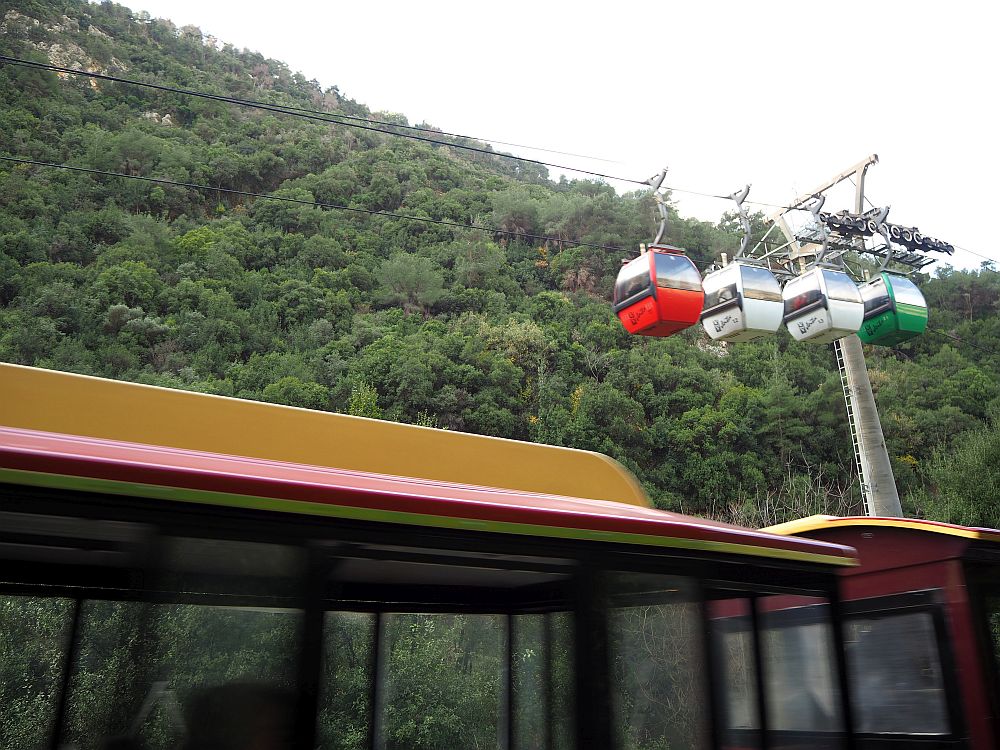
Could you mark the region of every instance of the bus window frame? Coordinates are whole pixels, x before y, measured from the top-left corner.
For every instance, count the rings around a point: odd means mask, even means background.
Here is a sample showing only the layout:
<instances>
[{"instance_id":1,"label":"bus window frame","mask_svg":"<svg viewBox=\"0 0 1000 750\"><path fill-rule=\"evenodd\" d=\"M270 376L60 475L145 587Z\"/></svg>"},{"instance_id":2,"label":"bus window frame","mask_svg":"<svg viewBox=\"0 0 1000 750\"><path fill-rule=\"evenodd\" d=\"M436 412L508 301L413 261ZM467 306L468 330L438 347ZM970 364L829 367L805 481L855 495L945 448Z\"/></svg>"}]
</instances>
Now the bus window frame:
<instances>
[{"instance_id":1,"label":"bus window frame","mask_svg":"<svg viewBox=\"0 0 1000 750\"><path fill-rule=\"evenodd\" d=\"M981 551L975 550L967 556L963 566L968 593L969 609L976 641L976 646L980 654L989 654L993 658L984 658L984 677L987 703L991 707L993 716L993 730L996 736L1000 736L1000 652L989 630L988 615L985 605L987 597L995 597L1000 599L1000 584L996 579L1000 570L1000 558L995 551Z\"/></svg>"},{"instance_id":2,"label":"bus window frame","mask_svg":"<svg viewBox=\"0 0 1000 750\"><path fill-rule=\"evenodd\" d=\"M862 747L853 729L854 721L851 703L842 628L838 626L844 615L838 587L809 589L759 586L752 588L734 587L723 581L716 581L705 588L705 637L708 641L707 651L715 652L714 660L717 664L720 656L708 635L711 626L707 613L707 602L711 599L746 598L750 611L731 619L749 623L755 675L755 686L758 727L751 729L728 729L722 726L723 715L718 708L724 701L721 688L723 675L714 671L710 686L713 707L712 724L715 747L724 748L724 735L755 737L755 744L749 745L756 750L775 748L808 746L819 738L825 742L817 748L833 746L848 750ZM794 627L798 625L829 622L834 672L832 689L837 691L842 729L830 732L773 729L771 725L768 706L767 669L764 653L763 633L767 629L763 621L765 615L774 613L761 607L761 600L780 595L825 599L825 602L785 610L790 616L787 622L782 622L779 627Z\"/></svg>"},{"instance_id":3,"label":"bus window frame","mask_svg":"<svg viewBox=\"0 0 1000 750\"><path fill-rule=\"evenodd\" d=\"M916 735L901 733L876 733L854 732L857 746L863 750L870 748L875 749L905 741L919 743L920 749L933 750L946 750L957 747L968 734L961 699L961 686L958 679L956 658L951 646L944 593L941 589L928 589L845 601L842 604L842 624L845 628L850 618L861 615L871 619L886 618L902 614L926 613L930 615L934 631L934 641L938 651L945 702L945 709L950 731L946 734Z\"/></svg>"}]
</instances>

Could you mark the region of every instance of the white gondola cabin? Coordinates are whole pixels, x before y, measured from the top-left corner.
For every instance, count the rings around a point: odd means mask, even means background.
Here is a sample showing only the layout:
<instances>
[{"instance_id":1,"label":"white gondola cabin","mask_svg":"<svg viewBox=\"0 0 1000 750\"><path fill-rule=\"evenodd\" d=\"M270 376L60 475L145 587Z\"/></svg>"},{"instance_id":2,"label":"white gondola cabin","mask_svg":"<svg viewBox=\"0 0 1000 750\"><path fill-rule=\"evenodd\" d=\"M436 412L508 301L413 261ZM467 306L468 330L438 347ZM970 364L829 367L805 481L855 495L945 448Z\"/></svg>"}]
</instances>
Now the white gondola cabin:
<instances>
[{"instance_id":1,"label":"white gondola cabin","mask_svg":"<svg viewBox=\"0 0 1000 750\"><path fill-rule=\"evenodd\" d=\"M784 322L795 340L823 344L832 342L858 331L864 319L864 306L858 287L844 271L826 268L815 268L787 283L782 294L784 302Z\"/></svg>"},{"instance_id":2,"label":"white gondola cabin","mask_svg":"<svg viewBox=\"0 0 1000 750\"><path fill-rule=\"evenodd\" d=\"M784 309L781 290L777 280L767 268L736 261L707 275L703 281L705 300L701 321L706 331L712 339L730 342L747 342L756 340L776 332L782 324Z\"/></svg>"}]
</instances>

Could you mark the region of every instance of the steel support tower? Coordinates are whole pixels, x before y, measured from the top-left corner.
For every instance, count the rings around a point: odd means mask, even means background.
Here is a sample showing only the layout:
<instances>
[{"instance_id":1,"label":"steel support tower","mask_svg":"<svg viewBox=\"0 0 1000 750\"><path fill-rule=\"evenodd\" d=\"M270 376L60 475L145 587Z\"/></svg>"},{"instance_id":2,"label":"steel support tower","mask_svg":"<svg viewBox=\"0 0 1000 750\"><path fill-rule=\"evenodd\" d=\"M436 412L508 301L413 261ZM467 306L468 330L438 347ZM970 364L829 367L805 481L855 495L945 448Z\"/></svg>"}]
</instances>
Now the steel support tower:
<instances>
[{"instance_id":1,"label":"steel support tower","mask_svg":"<svg viewBox=\"0 0 1000 750\"><path fill-rule=\"evenodd\" d=\"M867 370L860 339L852 334L833 343L841 377L850 429L866 513L871 516L902 517L902 510L876 404ZM855 215L864 213L864 182L867 169L879 159L873 154L792 203L789 208L798 208L846 179L852 179L855 185ZM815 257L820 245L809 242L802 243L787 223L784 210L769 218L773 225L778 227L785 236L788 260L803 270L808 257Z\"/></svg>"}]
</instances>

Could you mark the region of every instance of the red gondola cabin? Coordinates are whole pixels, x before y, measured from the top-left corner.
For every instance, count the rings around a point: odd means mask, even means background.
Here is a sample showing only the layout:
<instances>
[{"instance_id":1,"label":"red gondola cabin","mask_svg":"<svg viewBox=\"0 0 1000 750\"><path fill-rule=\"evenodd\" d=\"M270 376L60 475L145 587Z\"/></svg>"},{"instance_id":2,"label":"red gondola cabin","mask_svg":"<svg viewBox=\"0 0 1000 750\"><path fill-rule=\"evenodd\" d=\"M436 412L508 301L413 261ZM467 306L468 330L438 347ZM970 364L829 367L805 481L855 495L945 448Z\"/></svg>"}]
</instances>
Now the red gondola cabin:
<instances>
[{"instance_id":1,"label":"red gondola cabin","mask_svg":"<svg viewBox=\"0 0 1000 750\"><path fill-rule=\"evenodd\" d=\"M648 251L623 265L616 280L614 296L614 310L628 332L633 334L665 337L696 324L702 311L704 298L700 274L692 261L678 248L665 245L649 246Z\"/></svg>"}]
</instances>

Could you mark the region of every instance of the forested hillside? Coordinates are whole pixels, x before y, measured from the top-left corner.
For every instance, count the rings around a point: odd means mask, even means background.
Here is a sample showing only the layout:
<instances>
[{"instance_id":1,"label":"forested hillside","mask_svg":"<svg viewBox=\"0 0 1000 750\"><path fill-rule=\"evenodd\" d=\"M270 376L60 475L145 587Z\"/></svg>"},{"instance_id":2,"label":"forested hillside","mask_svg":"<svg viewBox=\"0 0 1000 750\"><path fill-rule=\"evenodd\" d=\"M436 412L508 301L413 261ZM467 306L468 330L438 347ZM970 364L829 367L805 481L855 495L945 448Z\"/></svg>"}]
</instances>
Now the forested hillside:
<instances>
[{"instance_id":1,"label":"forested hillside","mask_svg":"<svg viewBox=\"0 0 1000 750\"><path fill-rule=\"evenodd\" d=\"M653 235L653 202L644 194L618 195L610 186L590 181L554 181L536 164L132 86L0 64L0 155L200 184L500 228L495 233L0 162L0 360L54 369L601 451L629 466L659 506L759 525L810 512L858 510L859 498L838 375L829 347L793 343L785 333L761 344L718 346L696 329L663 341L628 336L610 310L610 288L624 252L573 245L574 241L634 249ZM1000 526L1000 274L987 265L977 272L944 268L923 282L934 332L896 349L868 348L867 358L906 511L928 517ZM118 4L33 0L1 18L0 53L179 87L357 116L371 115L366 107L256 53L222 45L197 29L136 15ZM672 216L668 237L702 264L738 246L738 229L731 220L717 226ZM528 241L519 232L553 238ZM402 115L379 116L405 125Z\"/></svg>"}]
</instances>

